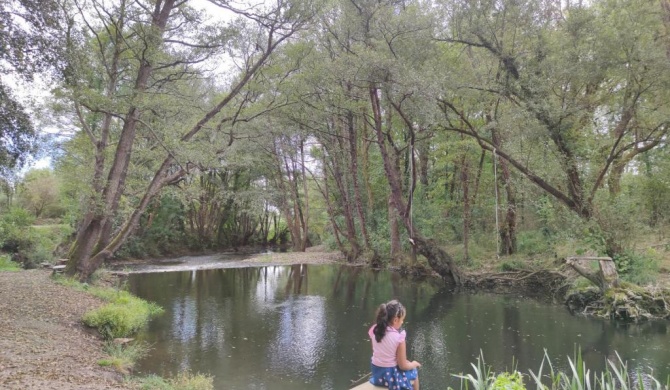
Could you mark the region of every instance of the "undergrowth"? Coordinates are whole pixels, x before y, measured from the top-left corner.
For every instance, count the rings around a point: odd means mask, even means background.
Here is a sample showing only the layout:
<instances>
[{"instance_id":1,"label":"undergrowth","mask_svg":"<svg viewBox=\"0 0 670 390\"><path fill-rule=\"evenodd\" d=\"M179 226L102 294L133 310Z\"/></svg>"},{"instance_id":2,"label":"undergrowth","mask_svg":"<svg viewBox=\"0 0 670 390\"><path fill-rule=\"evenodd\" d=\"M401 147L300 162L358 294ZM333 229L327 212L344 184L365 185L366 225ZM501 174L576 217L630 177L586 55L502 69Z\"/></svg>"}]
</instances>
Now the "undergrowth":
<instances>
[{"instance_id":1,"label":"undergrowth","mask_svg":"<svg viewBox=\"0 0 670 390\"><path fill-rule=\"evenodd\" d=\"M18 271L22 270L18 263L11 261L10 256L8 255L0 255L0 271Z\"/></svg>"}]
</instances>

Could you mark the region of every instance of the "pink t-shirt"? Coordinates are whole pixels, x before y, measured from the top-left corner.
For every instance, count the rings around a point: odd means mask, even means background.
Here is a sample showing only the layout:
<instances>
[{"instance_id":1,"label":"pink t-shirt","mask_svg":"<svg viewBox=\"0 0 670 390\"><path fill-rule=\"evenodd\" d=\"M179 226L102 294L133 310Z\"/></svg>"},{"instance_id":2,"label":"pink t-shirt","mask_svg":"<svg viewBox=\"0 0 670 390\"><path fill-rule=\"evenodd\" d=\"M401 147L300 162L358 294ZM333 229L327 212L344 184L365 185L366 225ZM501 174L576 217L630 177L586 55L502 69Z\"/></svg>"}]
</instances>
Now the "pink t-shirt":
<instances>
[{"instance_id":1,"label":"pink t-shirt","mask_svg":"<svg viewBox=\"0 0 670 390\"><path fill-rule=\"evenodd\" d=\"M376 325L374 325L369 329L368 333L372 341L372 347L373 351L372 360L372 364L379 367L393 367L397 366L397 349L399 344L405 341L406 337L406 334L404 330L400 331L400 332L391 326L387 327L386 332L380 343L375 340L374 329Z\"/></svg>"}]
</instances>

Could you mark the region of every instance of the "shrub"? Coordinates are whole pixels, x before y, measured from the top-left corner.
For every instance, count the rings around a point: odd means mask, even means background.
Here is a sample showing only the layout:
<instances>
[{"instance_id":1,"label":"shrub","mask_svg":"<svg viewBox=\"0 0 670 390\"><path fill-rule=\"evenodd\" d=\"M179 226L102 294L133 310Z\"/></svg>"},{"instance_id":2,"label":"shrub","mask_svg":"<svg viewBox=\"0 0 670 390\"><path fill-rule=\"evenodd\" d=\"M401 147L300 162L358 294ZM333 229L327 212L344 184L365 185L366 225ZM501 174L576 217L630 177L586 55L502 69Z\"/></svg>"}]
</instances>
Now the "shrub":
<instances>
[{"instance_id":1,"label":"shrub","mask_svg":"<svg viewBox=\"0 0 670 390\"><path fill-rule=\"evenodd\" d=\"M34 221L34 219L27 210L20 208L12 208L0 218L0 249L10 253L17 253L21 250L25 250L31 246L31 242L28 238L29 234L30 226Z\"/></svg>"},{"instance_id":2,"label":"shrub","mask_svg":"<svg viewBox=\"0 0 670 390\"><path fill-rule=\"evenodd\" d=\"M22 263L24 268L33 268L38 264L44 262L50 262L53 260L55 251L58 246L71 231L71 227L64 225L51 225L31 226L35 219L28 211L20 208L14 208L0 218L0 249L11 254Z\"/></svg>"},{"instance_id":3,"label":"shrub","mask_svg":"<svg viewBox=\"0 0 670 390\"><path fill-rule=\"evenodd\" d=\"M626 250L616 255L612 258L616 265L618 273L623 280L640 285L643 285L651 282L655 279L658 272L658 263L654 252L649 252L642 254L636 253L631 250Z\"/></svg>"}]
</instances>

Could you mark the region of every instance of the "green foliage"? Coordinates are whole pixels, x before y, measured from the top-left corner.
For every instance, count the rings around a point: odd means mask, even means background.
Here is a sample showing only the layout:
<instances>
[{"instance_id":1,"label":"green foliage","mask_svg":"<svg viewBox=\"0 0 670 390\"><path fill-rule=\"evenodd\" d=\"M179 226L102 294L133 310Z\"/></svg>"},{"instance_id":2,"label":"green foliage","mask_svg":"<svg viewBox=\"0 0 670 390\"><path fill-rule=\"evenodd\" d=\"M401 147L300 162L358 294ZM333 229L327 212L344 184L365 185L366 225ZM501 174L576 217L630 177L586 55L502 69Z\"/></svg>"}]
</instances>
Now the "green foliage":
<instances>
[{"instance_id":1,"label":"green foliage","mask_svg":"<svg viewBox=\"0 0 670 390\"><path fill-rule=\"evenodd\" d=\"M505 372L497 375L491 386L491 390L524 390L525 388L523 381L523 376L517 371L510 373Z\"/></svg>"},{"instance_id":2,"label":"green foliage","mask_svg":"<svg viewBox=\"0 0 670 390\"><path fill-rule=\"evenodd\" d=\"M23 264L24 268L33 268L38 264L44 262L52 262L57 248L71 232L70 227L63 225L33 225L35 218L30 212L22 208L12 208L6 213L0 216L0 249L11 254Z\"/></svg>"},{"instance_id":3,"label":"green foliage","mask_svg":"<svg viewBox=\"0 0 670 390\"><path fill-rule=\"evenodd\" d=\"M0 250L7 252L12 254L29 268L34 264L33 260L28 258L27 253L34 250L35 245L33 231L30 226L33 222L34 218L27 210L20 208L13 208L0 217Z\"/></svg>"},{"instance_id":4,"label":"green foliage","mask_svg":"<svg viewBox=\"0 0 670 390\"><path fill-rule=\"evenodd\" d=\"M643 285L652 282L656 277L659 269L657 255L654 250L649 250L644 253L638 253L632 250L626 250L617 254L613 257L618 273L623 280L640 285Z\"/></svg>"},{"instance_id":5,"label":"green foliage","mask_svg":"<svg viewBox=\"0 0 670 390\"><path fill-rule=\"evenodd\" d=\"M181 372L173 377L166 379L155 376L150 376L138 379L140 390L213 390L213 378L210 376L202 374L194 374L187 372Z\"/></svg>"},{"instance_id":6,"label":"green foliage","mask_svg":"<svg viewBox=\"0 0 670 390\"><path fill-rule=\"evenodd\" d=\"M5 177L7 173L13 169L22 167L25 163L28 157L35 153L37 150L39 139L39 134L34 128L27 110L19 101L17 101L5 85L0 81L0 134L3 142L0 143L0 176ZM0 51L0 58L2 58L5 50ZM2 39L0 36L0 46Z\"/></svg>"},{"instance_id":7,"label":"green foliage","mask_svg":"<svg viewBox=\"0 0 670 390\"><path fill-rule=\"evenodd\" d=\"M60 204L60 182L52 170L46 168L44 169L33 169L27 172L18 187L18 202L25 208L33 213L36 218L44 217L51 218L62 216L64 210Z\"/></svg>"},{"instance_id":8,"label":"green foliage","mask_svg":"<svg viewBox=\"0 0 670 390\"><path fill-rule=\"evenodd\" d=\"M137 361L147 356L149 349L148 345L144 343L122 344L116 343L112 341L107 341L103 349L108 356L107 358L99 360L98 363L101 366L110 366L119 372L125 374L130 373Z\"/></svg>"},{"instance_id":9,"label":"green foliage","mask_svg":"<svg viewBox=\"0 0 670 390\"><path fill-rule=\"evenodd\" d=\"M17 271L21 270L21 269L18 263L11 261L10 255L0 254L0 271Z\"/></svg>"},{"instance_id":10,"label":"green foliage","mask_svg":"<svg viewBox=\"0 0 670 390\"><path fill-rule=\"evenodd\" d=\"M522 231L518 233L517 242L517 248L519 252L527 255L546 254L550 251L552 240L543 230L532 230L530 231Z\"/></svg>"},{"instance_id":11,"label":"green foliage","mask_svg":"<svg viewBox=\"0 0 670 390\"><path fill-rule=\"evenodd\" d=\"M173 196L166 195L152 203L141 219L139 228L135 235L128 240L116 254L121 258L129 257L139 258L148 257L156 257L173 253L188 245L184 228L185 211L180 201Z\"/></svg>"}]
</instances>

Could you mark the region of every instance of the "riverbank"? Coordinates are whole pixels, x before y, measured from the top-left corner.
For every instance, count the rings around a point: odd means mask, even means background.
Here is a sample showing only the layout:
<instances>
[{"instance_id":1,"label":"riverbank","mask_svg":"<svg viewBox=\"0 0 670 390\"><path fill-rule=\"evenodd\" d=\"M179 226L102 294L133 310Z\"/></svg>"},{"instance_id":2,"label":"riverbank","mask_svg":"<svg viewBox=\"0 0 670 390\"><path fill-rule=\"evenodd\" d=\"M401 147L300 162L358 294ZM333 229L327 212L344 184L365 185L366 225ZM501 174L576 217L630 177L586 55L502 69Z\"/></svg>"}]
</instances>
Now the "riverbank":
<instances>
[{"instance_id":1,"label":"riverbank","mask_svg":"<svg viewBox=\"0 0 670 390\"><path fill-rule=\"evenodd\" d=\"M210 269L239 268L289 265L296 264L328 264L347 261L340 252L325 252L321 246L308 248L306 252L272 252L243 254L239 252L222 253L209 255L194 255L162 259L116 260L108 265L117 274L143 273L166 272L201 270ZM222 261L222 257L229 258Z\"/></svg>"},{"instance_id":2,"label":"riverbank","mask_svg":"<svg viewBox=\"0 0 670 390\"><path fill-rule=\"evenodd\" d=\"M80 322L84 313L102 306L104 302L90 294L57 284L51 277L51 270L36 269L13 272L0 272L0 373L0 388L11 390L39 389L62 390L73 390L134 389L134 384L125 381L122 375L109 368L99 366L97 362L105 357L102 340L94 330L88 329ZM338 253L312 252L302 253L270 253L254 255L242 260L225 263L221 268L301 264L324 264L336 262L343 258ZM199 269L204 269L209 266L202 265Z\"/></svg>"},{"instance_id":3,"label":"riverbank","mask_svg":"<svg viewBox=\"0 0 670 390\"><path fill-rule=\"evenodd\" d=\"M28 389L75 390L132 389L129 384L123 382L123 377L111 369L98 366L97 361L105 357L102 340L95 332L85 328L81 321L83 314L104 304L101 300L88 294L55 283L50 277L51 270L36 269L14 272L0 272L0 369L0 389Z\"/></svg>"}]
</instances>

